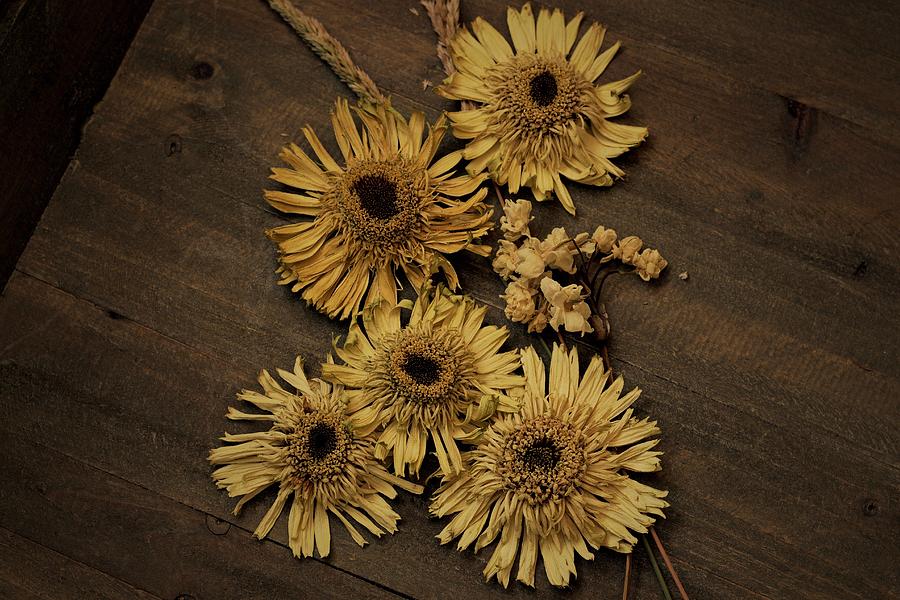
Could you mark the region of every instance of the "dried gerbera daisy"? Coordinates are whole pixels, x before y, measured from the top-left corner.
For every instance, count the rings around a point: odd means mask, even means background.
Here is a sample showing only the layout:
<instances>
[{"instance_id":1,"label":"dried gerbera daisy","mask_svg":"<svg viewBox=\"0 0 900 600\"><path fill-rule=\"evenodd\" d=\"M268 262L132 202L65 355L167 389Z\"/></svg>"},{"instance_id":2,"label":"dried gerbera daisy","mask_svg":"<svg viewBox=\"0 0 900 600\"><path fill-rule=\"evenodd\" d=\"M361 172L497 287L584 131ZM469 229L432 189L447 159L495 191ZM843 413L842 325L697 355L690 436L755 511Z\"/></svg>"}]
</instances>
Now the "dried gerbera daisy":
<instances>
[{"instance_id":1,"label":"dried gerbera daisy","mask_svg":"<svg viewBox=\"0 0 900 600\"><path fill-rule=\"evenodd\" d=\"M651 450L659 440L643 440L660 432L654 421L634 419L630 405L640 396L638 388L620 397L624 385L621 377L608 385L609 374L596 356L580 379L577 352L554 347L551 360L549 388L545 387L545 366L531 347L523 352L522 361L526 380L524 404L521 413L499 416L481 437L474 449L464 454L467 469L446 477L432 499L431 512L437 516L456 515L438 537L443 544L459 536L460 551L475 543L476 552L501 536L484 571L486 578L496 577L506 587L515 559L519 555L517 580L533 587L536 560L540 551L548 579L552 585L565 586L575 573L574 552L586 559L594 558L588 548L606 547L628 554L637 540L630 530L643 533L668 504L662 499L667 493L631 480L628 471L649 472L660 470L659 452Z\"/></svg>"},{"instance_id":2,"label":"dried gerbera daisy","mask_svg":"<svg viewBox=\"0 0 900 600\"><path fill-rule=\"evenodd\" d=\"M455 472L463 468L457 443L471 440L479 434L486 420L496 412L518 411L524 380L514 373L520 366L518 351L498 352L509 335L506 327L482 326L486 308L465 297L451 294L446 288L425 286L414 304L407 301L397 304L385 301L369 305L363 313L364 331L356 322L352 325L343 346L335 345L335 351L345 364L323 364L323 377L346 387L348 410L363 430L382 429L376 448L376 455L383 459L393 452L394 474L405 475L407 467L417 475L423 462L429 437L433 442L443 472ZM401 325L401 310L412 308L407 325Z\"/></svg>"},{"instance_id":3,"label":"dried gerbera daisy","mask_svg":"<svg viewBox=\"0 0 900 600\"><path fill-rule=\"evenodd\" d=\"M594 85L620 47L618 42L599 54L606 29L594 22L575 46L582 16L581 12L566 24L562 11L541 9L536 22L529 3L519 11L508 8L507 20L513 46L491 25L479 17L472 24L472 33L463 27L452 42L452 55L456 70L436 91L448 99L476 101L476 108L449 113L455 137L470 140L464 151L470 173L477 174L487 169L496 183L507 184L512 195L522 187L530 187L537 200L545 200L554 192L568 212L575 214L575 207L561 177L590 185L607 186L625 173L609 160L641 142L647 135L646 128L615 123L608 120L629 110L630 98L623 94L638 76L639 72L623 80Z\"/></svg>"},{"instance_id":4,"label":"dried gerbera daisy","mask_svg":"<svg viewBox=\"0 0 900 600\"><path fill-rule=\"evenodd\" d=\"M360 132L346 100L338 100L332 115L334 133L346 164L342 167L331 156L309 126L303 131L321 166L294 144L283 149L281 156L291 168L273 168L271 178L303 193L267 190L264 195L271 205L282 212L308 216L313 218L271 229L267 235L278 244L281 284L291 284L312 306L332 317L346 318L357 312L371 283L372 295L395 299L397 286L395 271L400 267L410 282L418 288L433 269L442 268L452 286L457 286L457 274L443 255L465 249L486 257L490 247L472 243L490 229L492 211L483 203L487 190L479 188L485 177L464 175L454 177L453 169L462 157L458 151L433 160L447 127L443 116L423 139L425 124L423 113L414 113L408 122L385 103L354 110L364 126Z\"/></svg>"},{"instance_id":5,"label":"dried gerbera daisy","mask_svg":"<svg viewBox=\"0 0 900 600\"><path fill-rule=\"evenodd\" d=\"M266 431L232 435L226 433L222 440L233 443L210 451L209 461L217 467L212 475L218 487L226 489L231 497L241 496L234 510L237 515L244 504L271 485L279 485L276 499L255 530L254 536L261 539L268 534L287 503L291 500L288 524L289 544L295 556L311 556L315 547L321 557L328 555L330 547L329 512L337 517L360 547L367 542L350 521L355 521L378 537L385 531L394 533L399 517L382 497L395 498L395 486L416 493L422 493L422 488L388 473L374 456L374 441L357 430L353 418L347 415L341 389L316 379L306 380L299 356L292 372L277 370L283 379L296 388L296 393L287 391L265 370L258 377L265 394L245 390L237 396L267 412L251 414L230 408L226 417L236 420L271 421L272 427Z\"/></svg>"}]
</instances>

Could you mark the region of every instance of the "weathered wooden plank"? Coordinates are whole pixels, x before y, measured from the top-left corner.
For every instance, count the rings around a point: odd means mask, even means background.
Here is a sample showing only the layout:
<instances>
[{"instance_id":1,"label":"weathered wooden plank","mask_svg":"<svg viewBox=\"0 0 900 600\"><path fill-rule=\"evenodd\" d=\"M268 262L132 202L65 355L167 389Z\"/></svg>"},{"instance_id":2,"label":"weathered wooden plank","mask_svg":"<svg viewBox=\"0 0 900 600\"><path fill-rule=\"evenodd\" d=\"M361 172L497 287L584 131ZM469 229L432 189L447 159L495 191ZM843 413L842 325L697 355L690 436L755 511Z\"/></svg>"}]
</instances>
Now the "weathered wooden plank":
<instances>
[{"instance_id":1,"label":"weathered wooden plank","mask_svg":"<svg viewBox=\"0 0 900 600\"><path fill-rule=\"evenodd\" d=\"M131 599L149 600L158 597L124 583L112 577L29 540L5 528L0 528L0 597L20 600L53 599L57 600L93 598L98 600Z\"/></svg>"},{"instance_id":2,"label":"weathered wooden plank","mask_svg":"<svg viewBox=\"0 0 900 600\"><path fill-rule=\"evenodd\" d=\"M784 101L743 87L721 90L711 71L657 55L667 73L680 73L646 89L644 109L636 100L636 121L658 123L659 135L630 159L631 180L610 190L575 189L583 214L574 221L553 206L540 206L542 222L588 229L599 222L642 235L670 257L672 274L687 269L694 275L687 285L677 281L649 292L642 286L612 286L615 327L614 353L663 377L771 422L788 417L808 427L817 427L885 460L898 450L897 437L883 411L895 415L897 353L880 341L900 332L900 324L889 299L900 277L894 260L898 215L890 187L900 185L900 177L882 157L898 154L867 139L860 129L822 114L815 138L800 155L783 131ZM271 252L258 231L279 221L259 208L258 194L285 130L305 122L323 123L338 85L308 53L273 54L260 64L263 36L239 33L271 27L269 13L244 4L205 11L202 5L161 6L150 22L170 17L177 27L151 26L137 42L133 58L93 124L79 159L84 167L61 186L60 194L79 206L76 220L62 203L50 213L22 263L23 270L109 306L206 351L254 355L242 337L289 339L295 335L288 323L301 318L317 331L314 341L342 328L308 312L271 285ZM483 262L462 260L464 284L479 297L495 303L502 287ZM158 53L157 48L181 48L230 18L239 21L229 39L224 27L201 48L187 46L179 55ZM198 56L216 66L209 81L190 77ZM823 404L822 397L876 397L875 401ZM413 70L426 59L407 54L395 71ZM325 84L313 90L299 73L311 69ZM699 89L712 109L699 117L694 107ZM615 311L647 301L648 309ZM841 184L847 177L860 184L857 190ZM816 368L826 368L831 376L816 377ZM241 92L252 84L255 94Z\"/></svg>"},{"instance_id":3,"label":"weathered wooden plank","mask_svg":"<svg viewBox=\"0 0 900 600\"><path fill-rule=\"evenodd\" d=\"M612 33L627 32L627 48L611 75L642 67L648 75L633 90L632 120L651 125L651 141L623 161L630 179L610 190L575 190L580 216L573 220L551 205L538 207L540 220L578 230L603 222L657 244L672 263L668 280L649 289L635 281L610 281L614 366L647 390L641 409L662 420L666 470L654 481L672 490L673 506L661 531L695 597L883 597L896 590L897 450L898 337L900 324L892 299L898 288L898 153L890 139L892 120L870 127L888 96L864 94L859 105L837 104L804 74L791 89L765 69L749 78L740 52L712 52L729 34L701 36L694 54L682 52L684 33L670 43L652 28L670 16L634 13L624 4L613 4ZM15 324L0 336L5 383L1 398L10 414L21 402L23 429L41 433L64 453L214 515L225 516L228 504L206 481L202 457L223 426L221 413L236 388L249 385L256 368L288 364L297 350L315 360L344 327L316 315L274 285L272 253L259 231L280 221L258 198L279 146L307 122L324 126L333 97L346 91L261 2L180 3L159 1L86 135L75 170L63 182L19 269L98 305L108 316L20 276L0 306L0 321ZM307 9L322 18L402 107L423 106L432 118L445 104L418 84L439 77L428 24L403 4L341 8L310 1ZM500 591L478 581L483 558L460 557L428 540L441 526L426 519L423 500L402 496L403 532L362 552L339 536L332 564L412 595L438 598L448 588L476 596ZM621 559L603 554L604 561L584 567L574 595L613 596L621 578ZM463 283L480 298L496 304L502 286L482 260L460 260ZM658 597L649 569L639 561L638 597ZM465 3L488 16L500 14L503 5ZM821 46L845 62L842 39ZM236 523L252 528L264 501ZM826 111L801 108L774 93L799 98ZM684 269L692 275L686 283L673 276Z\"/></svg>"},{"instance_id":4,"label":"weathered wooden plank","mask_svg":"<svg viewBox=\"0 0 900 600\"><path fill-rule=\"evenodd\" d=\"M878 597L898 584L890 552L872 553L871 548L895 548L898 534L886 525L898 517L894 499L900 487L896 471L832 447L831 441L774 427L767 429L717 403L703 404L703 399L652 376L645 377L640 411L661 418L665 469L649 481L671 490L673 505L661 530L687 584L701 597L746 597L751 591L769 597L829 597L837 590L845 597ZM250 506L247 514L236 520L227 516L231 502L212 488L203 456L225 426L222 411L236 388L252 385L252 366L233 366L223 359L208 357L126 319L111 319L108 313L31 278L16 275L0 305L0 320L12 325L1 336L0 403L6 412L17 415L20 430L53 446L58 451L201 510L251 529L264 511L267 498ZM332 564L416 597L440 597L448 587L479 597L500 592L479 582L484 559L440 548L432 538L442 525L427 518L425 499L402 494L396 506L404 519L400 533L360 551L343 532L336 531ZM622 576L622 558L602 552L595 564L582 564L574 595L612 596ZM640 581L646 597L656 597L649 569L643 569ZM281 523L273 531L275 540L286 541ZM439 574L423 580L423 572ZM287 355L274 364L286 364Z\"/></svg>"},{"instance_id":5,"label":"weathered wooden plank","mask_svg":"<svg viewBox=\"0 0 900 600\"><path fill-rule=\"evenodd\" d=\"M313 560L294 565L289 550L270 542L252 542L249 533L215 519L175 501L84 464L19 434L6 430L0 442L5 459L0 467L0 481L5 482L0 497L0 526L21 533L47 547L149 592L144 593L87 568L58 557L41 566L29 565L31 550L19 542L9 548L11 568L17 561L23 568L21 583L10 574L10 582L41 597L64 598L137 597L204 598L293 597L299 594L319 598L397 598L394 594ZM118 449L123 459L127 456L127 448ZM6 538L0 546L7 553ZM38 575L44 581L28 581Z\"/></svg>"},{"instance_id":6,"label":"weathered wooden plank","mask_svg":"<svg viewBox=\"0 0 900 600\"><path fill-rule=\"evenodd\" d=\"M152 0L121 2L105 0L92 3L90 10L71 2L52 0L11 0L0 5L0 290L5 283L78 143L81 127L106 89Z\"/></svg>"},{"instance_id":7,"label":"weathered wooden plank","mask_svg":"<svg viewBox=\"0 0 900 600\"><path fill-rule=\"evenodd\" d=\"M838 1L784 3L773 1L749 3L733 0L722 2L686 2L662 6L650 0L617 0L594 6L577 0L561 0L551 4L571 15L584 10L587 19L598 21L609 27L609 39L622 39L626 54L654 78L661 73L653 63L642 62L644 53L667 55L682 64L706 69L729 86L747 87L792 99L865 127L871 136L895 147L900 120L900 88L897 59L900 54L900 16L891 2L880 1L849 5ZM414 98L425 78L437 84L443 77L434 52L428 21L419 7L413 13L406 4L365 3L353 6L353 10L337 11L332 3L320 0L303 3L304 9L324 22L347 46L376 81ZM518 3L472 0L462 3L464 21L480 15L499 28L505 27L505 6ZM432 61L401 69L396 68L408 55L429 56ZM280 47L288 36L277 36ZM245 7L246 15L255 12L254 7Z\"/></svg>"},{"instance_id":8,"label":"weathered wooden plank","mask_svg":"<svg viewBox=\"0 0 900 600\"><path fill-rule=\"evenodd\" d=\"M224 410L240 387L254 385L255 367L235 368L222 361L206 357L125 319L111 319L107 313L30 278L15 275L0 306L0 320L14 325L0 337L0 347L6 348L0 358L0 404L5 409L22 411L21 428L63 453L197 509L252 530L273 498L270 493L248 507L238 520L228 514L234 503L212 485L205 456L223 430L241 430L241 425L224 421ZM434 538L443 525L427 517L426 499L403 494L394 504L403 518L400 533L377 541L360 550L345 532L334 526L331 564L414 597L442 598L449 587L477 598L502 594L500 587L482 583L481 572L488 557L458 554L452 548L441 548ZM625 562L620 556L604 553L595 565L584 565L577 589L584 594L599 590L611 595L619 586ZM275 572L296 567L292 558L285 556L269 563ZM285 521L274 528L272 538L283 544L287 541ZM78 344L80 357L65 358L57 353ZM2 480L25 481L25 476L12 473ZM52 340L42 335L41 328L53 332ZM537 596L545 597L554 593L546 588ZM650 570L641 575L652 583ZM287 356L273 364L286 364ZM21 320L30 313L37 319ZM254 551L256 544L243 543Z\"/></svg>"}]
</instances>

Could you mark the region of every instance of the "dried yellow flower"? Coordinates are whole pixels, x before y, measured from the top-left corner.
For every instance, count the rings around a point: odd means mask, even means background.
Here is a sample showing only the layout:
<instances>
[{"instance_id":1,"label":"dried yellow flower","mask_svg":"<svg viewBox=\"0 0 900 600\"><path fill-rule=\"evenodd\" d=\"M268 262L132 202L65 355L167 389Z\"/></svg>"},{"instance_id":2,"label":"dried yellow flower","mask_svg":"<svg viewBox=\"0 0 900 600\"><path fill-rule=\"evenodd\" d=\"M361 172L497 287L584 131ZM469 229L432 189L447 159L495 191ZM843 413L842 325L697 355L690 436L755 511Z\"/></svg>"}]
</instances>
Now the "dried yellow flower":
<instances>
[{"instance_id":1,"label":"dried yellow flower","mask_svg":"<svg viewBox=\"0 0 900 600\"><path fill-rule=\"evenodd\" d=\"M595 230L591 238L596 245L597 250L603 253L610 253L617 239L617 232L613 229L608 229L601 225L595 229Z\"/></svg>"},{"instance_id":2,"label":"dried yellow flower","mask_svg":"<svg viewBox=\"0 0 900 600\"><path fill-rule=\"evenodd\" d=\"M368 305L362 316L362 325L353 322L343 345L335 343L334 351L343 364L323 364L323 378L344 387L348 411L364 432L378 431L376 456L382 460L392 455L394 473L402 476L408 471L418 474L431 439L442 471L453 472L462 469L458 444L474 436L495 411L506 412L518 410L523 378L515 373L520 367L518 351L499 351L509 334L505 327L483 325L486 308L463 296L452 295L443 285L433 288L425 286L414 303L382 301ZM400 316L408 311L410 317L404 326Z\"/></svg>"},{"instance_id":3,"label":"dried yellow flower","mask_svg":"<svg viewBox=\"0 0 900 600\"><path fill-rule=\"evenodd\" d=\"M610 120L627 112L631 101L625 93L641 72L621 80L594 85L619 50L619 42L600 52L606 29L594 22L578 41L582 12L567 22L560 10L541 9L536 20L529 3L520 10L508 8L507 19L512 45L491 25L479 17L471 25L471 31L463 27L450 45L455 71L436 90L446 98L474 102L474 107L449 114L455 136L469 141L464 151L470 173L477 174L487 171L498 184L507 184L514 195L523 187L529 187L537 200L545 200L555 194L568 212L575 214L575 206L562 178L590 185L607 186L625 173L610 161L646 138L647 128L616 123Z\"/></svg>"},{"instance_id":4,"label":"dried yellow flower","mask_svg":"<svg viewBox=\"0 0 900 600\"><path fill-rule=\"evenodd\" d=\"M536 290L523 282L523 280L517 280L509 283L504 294L500 297L506 301L505 314L512 322L528 323L536 313L535 300Z\"/></svg>"},{"instance_id":5,"label":"dried yellow flower","mask_svg":"<svg viewBox=\"0 0 900 600\"><path fill-rule=\"evenodd\" d=\"M492 264L493 269L497 273L504 279L508 279L517 268L518 261L517 246L512 242L505 240L499 240L496 254Z\"/></svg>"},{"instance_id":6,"label":"dried yellow flower","mask_svg":"<svg viewBox=\"0 0 900 600\"><path fill-rule=\"evenodd\" d=\"M576 571L575 553L588 561L595 557L589 548L605 547L628 554L638 540L632 532L646 533L657 517L662 517L667 492L636 482L628 473L660 471L659 451L653 450L659 439L647 439L660 433L655 421L635 418L631 406L641 393L637 388L622 396L624 383L621 377L613 381L596 355L581 376L577 350L566 351L554 344L548 382L545 367L533 348L524 349L522 360L526 381L523 411L499 416L476 442L475 448L462 456L468 467L459 473L444 473L442 484L433 497L429 510L438 517L453 516L438 537L443 545L458 537L460 551L473 545L476 551L498 541L484 571L485 578L495 577L506 587L518 555L517 581L533 587L538 556L553 586L566 586Z\"/></svg>"},{"instance_id":7,"label":"dried yellow flower","mask_svg":"<svg viewBox=\"0 0 900 600\"><path fill-rule=\"evenodd\" d=\"M291 167L273 169L271 178L302 193L268 190L264 194L270 205L283 212L304 217L297 222L273 228L267 234L278 246L280 284L289 285L314 307L331 317L346 318L357 313L365 297L395 299L398 284L396 274L400 269L416 288L436 269L442 269L451 285L457 287L457 274L444 255L466 250L488 257L491 247L473 243L491 228L491 209L483 202L488 190L480 187L485 177L464 175L454 177L453 169L461 157L459 151L434 160L446 127L443 117L426 133L424 114L414 112L408 121L386 104L351 110L346 100L338 100L332 115L334 133L346 165L340 166L324 147L311 128L304 128L305 137L321 164L317 163L295 144L283 149L281 156ZM360 131L353 114L363 123Z\"/></svg>"},{"instance_id":8,"label":"dried yellow flower","mask_svg":"<svg viewBox=\"0 0 900 600\"><path fill-rule=\"evenodd\" d=\"M328 512L338 518L356 543L362 546L367 542L350 521L356 522L375 535L395 532L400 518L385 500L396 497L394 486L419 494L423 489L387 472L374 454L375 439L359 428L357 423L346 411L347 400L342 391L318 379L307 380L298 356L292 372L279 370L279 374L295 391L287 391L266 371L260 372L259 381L264 393L245 390L237 396L264 412L251 414L228 408L228 419L270 422L272 427L265 431L225 435L221 439L229 444L210 451L209 460L216 468L212 476L218 487L227 489L230 497L241 497L234 510L237 515L244 504L271 486L278 485L278 494L253 535L261 539L267 535L286 506L291 506L288 522L289 544L294 556L312 556L315 548L322 557L329 555L331 538Z\"/></svg>"},{"instance_id":9,"label":"dried yellow flower","mask_svg":"<svg viewBox=\"0 0 900 600\"><path fill-rule=\"evenodd\" d=\"M577 284L563 286L550 277L545 277L541 282L540 286L543 294L550 306L550 324L557 332L562 328L571 333L589 333L594 330L589 323L591 313L590 308L584 300L583 288Z\"/></svg>"},{"instance_id":10,"label":"dried yellow flower","mask_svg":"<svg viewBox=\"0 0 900 600\"><path fill-rule=\"evenodd\" d=\"M541 276L547 267L544 255L544 247L539 239L528 237L522 244L517 251L517 264L515 269L518 274L525 278L531 279L536 278Z\"/></svg>"},{"instance_id":11,"label":"dried yellow flower","mask_svg":"<svg viewBox=\"0 0 900 600\"><path fill-rule=\"evenodd\" d=\"M626 264L632 264L635 256L639 252L643 245L642 240L636 236L628 236L615 243L612 249L612 256Z\"/></svg>"}]
</instances>

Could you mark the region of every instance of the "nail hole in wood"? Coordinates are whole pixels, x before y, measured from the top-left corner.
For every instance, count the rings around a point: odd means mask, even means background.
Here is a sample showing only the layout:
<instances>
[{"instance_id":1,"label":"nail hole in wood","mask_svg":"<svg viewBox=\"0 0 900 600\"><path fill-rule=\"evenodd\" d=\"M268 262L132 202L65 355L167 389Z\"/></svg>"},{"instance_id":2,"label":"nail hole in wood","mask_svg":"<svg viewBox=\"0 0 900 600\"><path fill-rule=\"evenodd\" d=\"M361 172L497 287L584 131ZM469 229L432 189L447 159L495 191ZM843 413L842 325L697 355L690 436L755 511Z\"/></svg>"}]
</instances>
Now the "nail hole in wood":
<instances>
[{"instance_id":1,"label":"nail hole in wood","mask_svg":"<svg viewBox=\"0 0 900 600\"><path fill-rule=\"evenodd\" d=\"M206 80L211 78L214 73L214 68L210 63L203 61L195 63L191 68L191 76L197 80Z\"/></svg>"},{"instance_id":2,"label":"nail hole in wood","mask_svg":"<svg viewBox=\"0 0 900 600\"><path fill-rule=\"evenodd\" d=\"M230 530L230 523L211 515L206 515L206 525L208 530L215 535L224 535Z\"/></svg>"},{"instance_id":3,"label":"nail hole in wood","mask_svg":"<svg viewBox=\"0 0 900 600\"><path fill-rule=\"evenodd\" d=\"M863 511L864 515L869 516L873 516L877 515L879 511L879 507L877 503L874 499L869 499L864 502L863 507Z\"/></svg>"},{"instance_id":4,"label":"nail hole in wood","mask_svg":"<svg viewBox=\"0 0 900 600\"><path fill-rule=\"evenodd\" d=\"M165 147L167 156L172 156L181 152L182 148L182 140L178 134L172 134L167 138Z\"/></svg>"}]
</instances>

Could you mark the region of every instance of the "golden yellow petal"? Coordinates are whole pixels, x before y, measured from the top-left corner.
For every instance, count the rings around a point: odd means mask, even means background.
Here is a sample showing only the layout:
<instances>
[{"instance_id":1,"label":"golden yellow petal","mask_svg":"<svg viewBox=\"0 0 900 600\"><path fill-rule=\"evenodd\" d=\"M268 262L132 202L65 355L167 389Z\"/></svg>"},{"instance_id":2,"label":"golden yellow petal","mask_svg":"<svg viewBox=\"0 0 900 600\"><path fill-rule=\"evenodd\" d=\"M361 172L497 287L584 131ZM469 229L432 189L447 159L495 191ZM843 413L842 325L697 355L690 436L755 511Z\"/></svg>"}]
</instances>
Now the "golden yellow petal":
<instances>
[{"instance_id":1,"label":"golden yellow petal","mask_svg":"<svg viewBox=\"0 0 900 600\"><path fill-rule=\"evenodd\" d=\"M324 504L320 501L316 501L315 506L314 525L316 546L319 553L320 557L326 557L330 552L330 528L327 514Z\"/></svg>"},{"instance_id":2,"label":"golden yellow petal","mask_svg":"<svg viewBox=\"0 0 900 600\"><path fill-rule=\"evenodd\" d=\"M510 7L507 11L507 21L514 44L518 54L529 54L533 53L537 50L536 31L535 21L530 3L526 3L519 12Z\"/></svg>"},{"instance_id":3,"label":"golden yellow petal","mask_svg":"<svg viewBox=\"0 0 900 600\"><path fill-rule=\"evenodd\" d=\"M606 30L603 26L596 22L591 24L588 29L579 41L571 55L569 62L578 71L585 75L589 72L602 45Z\"/></svg>"},{"instance_id":4,"label":"golden yellow petal","mask_svg":"<svg viewBox=\"0 0 900 600\"><path fill-rule=\"evenodd\" d=\"M304 127L302 131L308 142L325 168L330 171L340 171L341 169L321 143L313 130L309 127Z\"/></svg>"},{"instance_id":5,"label":"golden yellow petal","mask_svg":"<svg viewBox=\"0 0 900 600\"><path fill-rule=\"evenodd\" d=\"M291 488L287 487L283 487L279 491L275 500L262 519L255 530L253 535L259 539L265 538L274 525L278 517L281 513L288 497L292 492Z\"/></svg>"},{"instance_id":6,"label":"golden yellow petal","mask_svg":"<svg viewBox=\"0 0 900 600\"><path fill-rule=\"evenodd\" d=\"M576 40L581 21L582 21L584 14L583 12L579 12L565 25L565 41L564 54L568 55Z\"/></svg>"},{"instance_id":7,"label":"golden yellow petal","mask_svg":"<svg viewBox=\"0 0 900 600\"><path fill-rule=\"evenodd\" d=\"M536 45L538 54L545 55L552 55L554 46L553 37L553 29L551 25L551 13L549 9L545 8L541 8L538 14L536 30Z\"/></svg>"},{"instance_id":8,"label":"golden yellow petal","mask_svg":"<svg viewBox=\"0 0 900 600\"><path fill-rule=\"evenodd\" d=\"M483 46L495 62L500 62L509 58L513 55L513 51L506 39L489 23L480 17L477 17L472 24L473 31Z\"/></svg>"},{"instance_id":9,"label":"golden yellow petal","mask_svg":"<svg viewBox=\"0 0 900 600\"><path fill-rule=\"evenodd\" d=\"M267 202L274 208L282 212L292 214L300 214L314 216L320 212L321 208L321 202L318 198L285 192L269 190L264 190L264 196Z\"/></svg>"},{"instance_id":10,"label":"golden yellow petal","mask_svg":"<svg viewBox=\"0 0 900 600\"><path fill-rule=\"evenodd\" d=\"M621 43L617 41L605 51L595 58L589 66L583 72L587 80L592 82L598 78L605 70L617 52L621 45Z\"/></svg>"},{"instance_id":11,"label":"golden yellow petal","mask_svg":"<svg viewBox=\"0 0 900 600\"><path fill-rule=\"evenodd\" d=\"M350 523L342 513L334 507L329 507L329 510L339 519L350 534L352 539L361 547L365 546L367 542L354 526Z\"/></svg>"}]
</instances>

